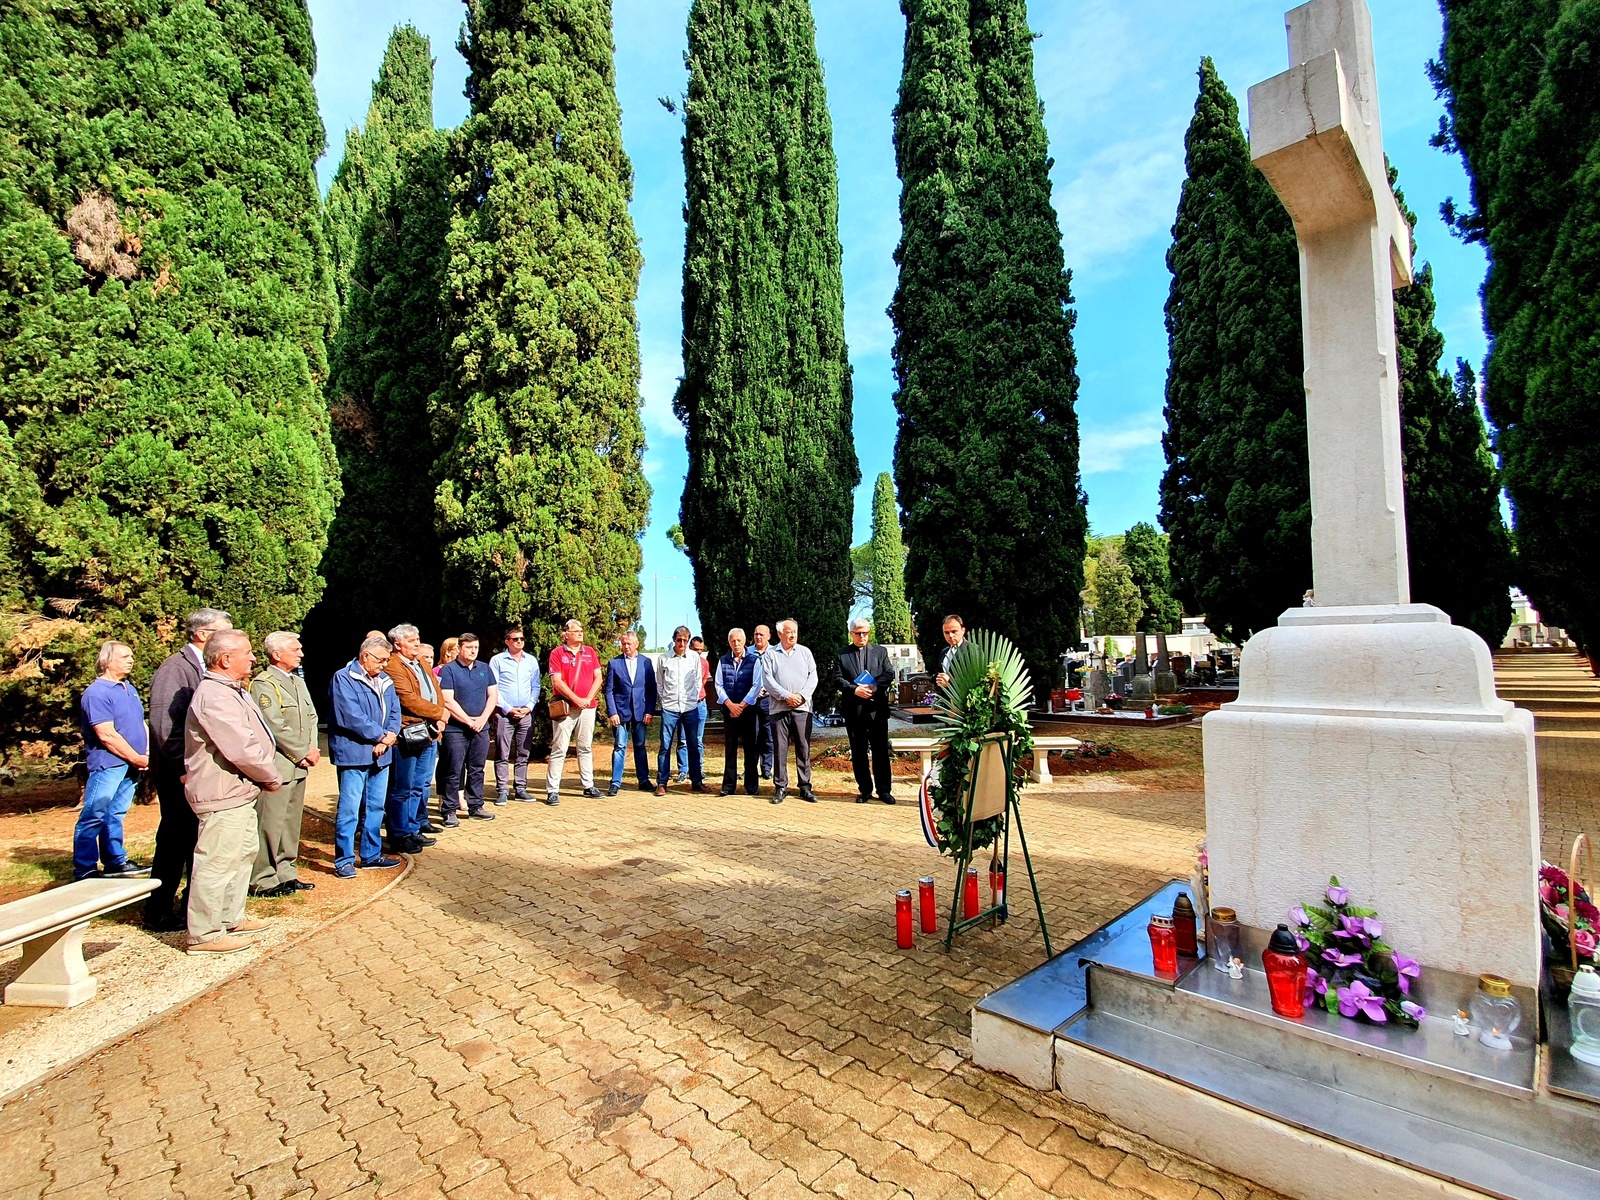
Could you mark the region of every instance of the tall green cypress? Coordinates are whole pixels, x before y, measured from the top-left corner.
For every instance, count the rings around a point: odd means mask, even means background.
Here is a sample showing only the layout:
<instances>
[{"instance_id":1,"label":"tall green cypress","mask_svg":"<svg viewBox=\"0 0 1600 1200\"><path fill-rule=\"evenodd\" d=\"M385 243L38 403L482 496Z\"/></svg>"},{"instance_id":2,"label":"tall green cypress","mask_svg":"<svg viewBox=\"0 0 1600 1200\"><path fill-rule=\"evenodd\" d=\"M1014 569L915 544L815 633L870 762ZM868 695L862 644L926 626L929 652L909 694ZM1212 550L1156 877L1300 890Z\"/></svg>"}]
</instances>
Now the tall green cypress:
<instances>
[{"instance_id":1,"label":"tall green cypress","mask_svg":"<svg viewBox=\"0 0 1600 1200\"><path fill-rule=\"evenodd\" d=\"M684 147L687 188L682 377L674 408L686 426L689 464L681 511L703 631L719 639L730 626L795 617L805 639L821 650L843 642L851 597L850 542L854 488L860 477L852 436L852 385L844 329L836 163L823 77L809 0L695 0L688 19L688 87Z\"/></svg>"},{"instance_id":2,"label":"tall green cypress","mask_svg":"<svg viewBox=\"0 0 1600 1200\"><path fill-rule=\"evenodd\" d=\"M936 653L942 615L958 611L970 625L996 629L1016 641L1037 680L1053 678L1058 653L1077 639L1087 517L1078 474L1078 438L1070 283L1050 194L1048 145L1033 76L1032 39L1021 0L901 0L908 24L895 135L901 194L900 277L893 304L899 428L894 462L907 546L906 588L926 657Z\"/></svg>"},{"instance_id":3,"label":"tall green cypress","mask_svg":"<svg viewBox=\"0 0 1600 1200\"><path fill-rule=\"evenodd\" d=\"M1468 365L1460 361L1455 379L1439 367L1445 341L1436 324L1432 265L1424 263L1415 269L1413 284L1394 293L1407 535L1412 601L1437 605L1457 623L1478 633L1492 647L1498 647L1511 622L1510 585L1512 570L1510 538L1501 513L1499 483L1480 410L1475 379ZM1416 216L1407 208L1402 190L1395 186L1395 195L1409 223L1415 228ZM1398 171L1390 166L1390 184L1397 185Z\"/></svg>"},{"instance_id":4,"label":"tall green cypress","mask_svg":"<svg viewBox=\"0 0 1600 1200\"><path fill-rule=\"evenodd\" d=\"M905 594L904 573L905 556L892 477L887 471L878 476L874 490L872 536L871 542L873 591L872 619L876 638L880 643L907 644L913 640L913 625Z\"/></svg>"},{"instance_id":5,"label":"tall green cypress","mask_svg":"<svg viewBox=\"0 0 1600 1200\"><path fill-rule=\"evenodd\" d=\"M1161 522L1169 534L1173 590L1189 612L1206 615L1210 628L1239 641L1276 622L1281 611L1299 604L1311 582L1309 475L1296 240L1290 219L1263 175L1253 166L1235 101L1207 57L1200 63L1198 99L1186 139L1186 172L1166 264L1173 275L1166 310L1170 352L1163 443L1168 465L1161 483Z\"/></svg>"},{"instance_id":6,"label":"tall green cypress","mask_svg":"<svg viewBox=\"0 0 1600 1200\"><path fill-rule=\"evenodd\" d=\"M469 0L463 41L471 113L453 139L448 274L452 377L434 401L434 427L451 440L441 456L436 512L443 551L445 592L454 614L476 623L522 620L533 643L552 644L565 619L581 619L602 637L632 623L639 610L640 536L647 518L649 489L641 471L640 370L635 305L641 258L628 209L633 173L622 143L608 0Z\"/></svg>"},{"instance_id":7,"label":"tall green cypress","mask_svg":"<svg viewBox=\"0 0 1600 1200\"><path fill-rule=\"evenodd\" d=\"M442 564L434 521L436 447L427 410L431 397L444 383L447 354L443 290L450 211L444 134L433 129L430 41L409 24L394 29L373 91L366 126L347 133L345 153L327 198L328 223L341 305L341 323L330 352L329 404L345 493L331 530L324 571L329 589L307 626L323 663L337 663L365 629L408 621L431 624L440 619Z\"/></svg>"},{"instance_id":8,"label":"tall green cypress","mask_svg":"<svg viewBox=\"0 0 1600 1200\"><path fill-rule=\"evenodd\" d=\"M1123 539L1121 555L1138 590L1143 611L1135 630L1152 633L1177 633L1181 630L1182 607L1171 593L1171 578L1169 556L1169 538L1147 522L1139 522L1129 529Z\"/></svg>"},{"instance_id":9,"label":"tall green cypress","mask_svg":"<svg viewBox=\"0 0 1600 1200\"><path fill-rule=\"evenodd\" d=\"M0 418L10 435L26 518L9 532L30 595L61 599L94 627L132 640L146 665L169 643L183 611L200 603L222 606L255 631L298 624L322 590L318 568L339 489L322 390L333 310L329 263L313 166L325 143L310 80L315 66L309 18L303 0L93 0L88 3L9 6L3 14L7 88L0 109L6 165L0 185L6 336L0 339Z\"/></svg>"}]
</instances>

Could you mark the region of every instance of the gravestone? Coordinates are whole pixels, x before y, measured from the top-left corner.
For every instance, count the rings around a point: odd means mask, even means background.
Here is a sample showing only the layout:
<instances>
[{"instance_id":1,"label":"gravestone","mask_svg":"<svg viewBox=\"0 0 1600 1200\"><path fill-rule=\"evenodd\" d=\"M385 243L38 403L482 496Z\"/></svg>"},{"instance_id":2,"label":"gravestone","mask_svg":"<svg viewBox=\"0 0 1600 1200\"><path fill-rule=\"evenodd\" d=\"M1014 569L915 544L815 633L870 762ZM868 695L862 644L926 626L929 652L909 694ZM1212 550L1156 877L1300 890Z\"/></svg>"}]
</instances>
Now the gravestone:
<instances>
[{"instance_id":1,"label":"gravestone","mask_svg":"<svg viewBox=\"0 0 1600 1200\"><path fill-rule=\"evenodd\" d=\"M1180 690L1172 665L1165 632L1157 632L1156 669L1154 679L1154 689L1157 696L1172 696Z\"/></svg>"},{"instance_id":2,"label":"gravestone","mask_svg":"<svg viewBox=\"0 0 1600 1200\"><path fill-rule=\"evenodd\" d=\"M1135 644L1133 669L1129 692L1130 698L1137 702L1146 702L1153 696L1153 686L1149 666L1147 635L1141 631L1134 634Z\"/></svg>"},{"instance_id":3,"label":"gravestone","mask_svg":"<svg viewBox=\"0 0 1600 1200\"><path fill-rule=\"evenodd\" d=\"M1380 909L1391 945L1425 964L1468 974L1495 972L1524 988L1536 985L1539 962L1537 810L1532 716L1496 696L1489 647L1433 606L1409 603L1392 290L1410 283L1409 231L1387 181L1369 14L1363 0L1314 0L1287 14L1291 70L1250 89L1251 152L1294 220L1299 247L1311 494L1315 607L1296 607L1248 642L1240 659L1240 696L1203 720L1211 901L1235 908L1242 923L1271 929L1297 903L1315 899L1335 873L1359 902Z\"/></svg>"}]
</instances>

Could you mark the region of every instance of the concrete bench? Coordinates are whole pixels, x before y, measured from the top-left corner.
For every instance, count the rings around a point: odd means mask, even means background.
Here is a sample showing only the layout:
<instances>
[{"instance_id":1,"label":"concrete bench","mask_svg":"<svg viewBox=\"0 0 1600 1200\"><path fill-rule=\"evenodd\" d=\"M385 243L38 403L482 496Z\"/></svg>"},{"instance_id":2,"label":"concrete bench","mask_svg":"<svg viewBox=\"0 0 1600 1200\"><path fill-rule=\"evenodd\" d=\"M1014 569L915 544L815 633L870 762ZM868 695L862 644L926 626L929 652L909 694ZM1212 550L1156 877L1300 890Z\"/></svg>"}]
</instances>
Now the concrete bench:
<instances>
[{"instance_id":1,"label":"concrete bench","mask_svg":"<svg viewBox=\"0 0 1600 1200\"><path fill-rule=\"evenodd\" d=\"M1056 735L1036 735L1033 740L1034 750L1034 765L1029 777L1039 784L1049 784L1052 780L1048 767L1048 751L1074 749L1081 744L1079 740L1068 736ZM921 755L921 778L925 779L933 772L933 754L942 744L942 739L926 736L894 736L889 739L890 748L897 752L915 752Z\"/></svg>"},{"instance_id":2,"label":"concrete bench","mask_svg":"<svg viewBox=\"0 0 1600 1200\"><path fill-rule=\"evenodd\" d=\"M94 998L97 982L89 972L82 953L82 940L89 921L144 898L159 885L152 879L85 879L0 906L0 951L23 946L21 973L4 990L5 1005L71 1007Z\"/></svg>"}]
</instances>

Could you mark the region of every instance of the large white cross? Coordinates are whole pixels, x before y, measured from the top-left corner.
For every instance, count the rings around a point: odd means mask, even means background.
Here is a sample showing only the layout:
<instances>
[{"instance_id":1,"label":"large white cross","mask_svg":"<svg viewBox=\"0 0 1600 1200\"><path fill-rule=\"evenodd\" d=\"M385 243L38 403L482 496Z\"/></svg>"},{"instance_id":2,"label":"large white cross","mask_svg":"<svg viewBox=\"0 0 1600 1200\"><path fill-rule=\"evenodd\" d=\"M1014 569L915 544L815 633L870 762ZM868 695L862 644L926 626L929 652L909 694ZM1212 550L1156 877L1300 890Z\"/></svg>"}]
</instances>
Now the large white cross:
<instances>
[{"instance_id":1,"label":"large white cross","mask_svg":"<svg viewBox=\"0 0 1600 1200\"><path fill-rule=\"evenodd\" d=\"M1312 515L1313 576L1317 606L1394 605L1409 603L1393 289L1411 283L1410 231L1389 186L1382 141L1370 15L1364 0L1313 0L1287 13L1291 70L1249 89L1250 151L1292 217L1299 244Z\"/></svg>"}]
</instances>

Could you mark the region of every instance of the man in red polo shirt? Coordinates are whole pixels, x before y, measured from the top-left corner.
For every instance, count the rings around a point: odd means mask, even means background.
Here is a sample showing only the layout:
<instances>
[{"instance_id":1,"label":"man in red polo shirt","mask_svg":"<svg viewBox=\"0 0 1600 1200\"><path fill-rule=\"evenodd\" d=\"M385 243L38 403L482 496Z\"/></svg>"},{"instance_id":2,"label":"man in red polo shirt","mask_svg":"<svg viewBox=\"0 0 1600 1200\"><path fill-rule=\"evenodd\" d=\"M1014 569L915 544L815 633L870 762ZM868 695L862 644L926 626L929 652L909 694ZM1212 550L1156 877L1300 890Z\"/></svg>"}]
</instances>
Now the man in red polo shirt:
<instances>
[{"instance_id":1,"label":"man in red polo shirt","mask_svg":"<svg viewBox=\"0 0 1600 1200\"><path fill-rule=\"evenodd\" d=\"M559 803L560 782L569 746L575 748L584 796L594 798L602 793L594 786L592 738L603 677L596 651L585 644L582 623L570 619L563 627L563 644L552 650L548 663L554 701L564 702L568 711L561 717L552 716L552 740L547 769L546 803L553 806Z\"/></svg>"}]
</instances>

